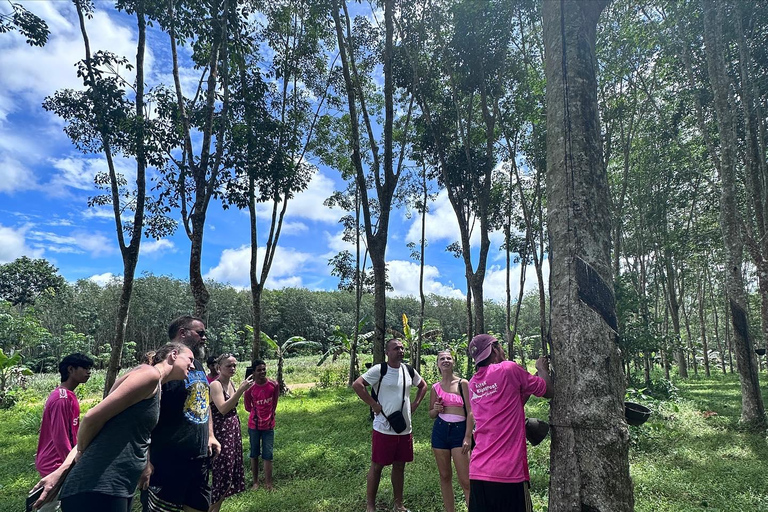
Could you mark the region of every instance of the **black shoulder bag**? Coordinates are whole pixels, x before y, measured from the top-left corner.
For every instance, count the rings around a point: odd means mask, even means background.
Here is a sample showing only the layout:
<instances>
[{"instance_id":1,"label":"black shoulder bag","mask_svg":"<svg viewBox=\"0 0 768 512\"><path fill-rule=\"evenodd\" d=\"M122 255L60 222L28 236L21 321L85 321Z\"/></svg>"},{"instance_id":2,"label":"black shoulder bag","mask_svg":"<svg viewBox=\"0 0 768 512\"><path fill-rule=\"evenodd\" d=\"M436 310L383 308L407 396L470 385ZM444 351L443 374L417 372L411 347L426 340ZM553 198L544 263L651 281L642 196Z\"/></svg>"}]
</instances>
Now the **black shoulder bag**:
<instances>
[{"instance_id":1,"label":"black shoulder bag","mask_svg":"<svg viewBox=\"0 0 768 512\"><path fill-rule=\"evenodd\" d=\"M382 409L382 413L388 421L392 429L398 434L406 430L407 426L405 418L402 412L405 401L405 391L406 387L405 380L405 376L401 366L401 371L403 374L403 392L401 406L400 410L395 411L387 416ZM381 386L381 381L379 384L379 391ZM377 403L378 401L378 395L377 397Z\"/></svg>"}]
</instances>

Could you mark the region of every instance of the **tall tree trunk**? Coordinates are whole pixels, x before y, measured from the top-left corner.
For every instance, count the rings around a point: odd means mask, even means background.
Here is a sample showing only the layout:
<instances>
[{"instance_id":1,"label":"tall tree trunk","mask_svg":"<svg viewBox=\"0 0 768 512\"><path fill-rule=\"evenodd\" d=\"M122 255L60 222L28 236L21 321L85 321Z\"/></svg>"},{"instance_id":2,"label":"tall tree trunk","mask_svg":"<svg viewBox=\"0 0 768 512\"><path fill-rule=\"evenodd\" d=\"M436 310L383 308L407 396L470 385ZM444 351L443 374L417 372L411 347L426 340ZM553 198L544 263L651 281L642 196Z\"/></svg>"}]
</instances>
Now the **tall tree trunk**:
<instances>
[{"instance_id":1,"label":"tall tree trunk","mask_svg":"<svg viewBox=\"0 0 768 512\"><path fill-rule=\"evenodd\" d=\"M422 166L422 190L421 227L419 264L420 262L419 275L419 292L420 306L418 330L418 334L416 344L415 358L413 364L417 372L421 372L421 356L423 336L425 306L426 300L424 289L425 256L426 238L426 225L427 203L429 196L429 192L426 173L426 166Z\"/></svg>"},{"instance_id":2,"label":"tall tree trunk","mask_svg":"<svg viewBox=\"0 0 768 512\"><path fill-rule=\"evenodd\" d=\"M108 164L111 197L117 238L123 261L123 280L115 324L115 335L111 347L110 359L106 375L103 396L106 397L114 383L121 366L122 355L137 263L144 226L146 191L146 159L144 135L144 70L144 62L146 43L146 25L144 0L140 0L135 5L138 33L136 63L136 84L135 97L136 129L134 142L135 146L137 167L136 178L136 196L130 236L130 242L126 243L123 228L122 216L124 212L120 200L119 180L114 163L111 142L112 134L108 132L106 118L108 114L96 100L94 105L103 151ZM85 25L84 5L79 2L74 1L84 45L86 68L91 86L95 86L96 82L89 39Z\"/></svg>"},{"instance_id":3,"label":"tall tree trunk","mask_svg":"<svg viewBox=\"0 0 768 512\"><path fill-rule=\"evenodd\" d=\"M746 147L745 155L746 159L745 186L750 195L753 217L746 225L748 229L745 235L747 247L752 260L757 268L758 288L761 299L761 321L764 346L768 346L768 197L768 163L766 159L764 139L765 121L754 98L757 92L750 70L753 62L744 33L743 19L750 14L745 12L748 4L736 1L735 23L739 52L740 75L742 84L741 91L742 100L740 103L743 109Z\"/></svg>"},{"instance_id":4,"label":"tall tree trunk","mask_svg":"<svg viewBox=\"0 0 768 512\"><path fill-rule=\"evenodd\" d=\"M726 373L726 355L725 351L727 347L725 343L721 342L720 334L719 319L717 303L714 291L714 288L711 274L707 270L706 274L710 300L710 306L712 310L713 320L713 327L717 350L719 355L722 371L725 376Z\"/></svg>"},{"instance_id":5,"label":"tall tree trunk","mask_svg":"<svg viewBox=\"0 0 768 512\"><path fill-rule=\"evenodd\" d=\"M258 277L258 227L256 214L255 179L251 176L248 181L249 185L248 190L250 246L250 258L249 273L252 305L253 338L251 345L251 365L255 368L255 361L261 358L261 331L260 327L261 317L261 295L262 289Z\"/></svg>"},{"instance_id":6,"label":"tall tree trunk","mask_svg":"<svg viewBox=\"0 0 768 512\"><path fill-rule=\"evenodd\" d=\"M690 322L687 307L683 304L681 308L683 315L687 338L687 342L688 352L691 358L690 363L693 367L695 375L698 375L698 365L696 357L696 352L695 348L693 344L693 338L691 333Z\"/></svg>"},{"instance_id":7,"label":"tall tree trunk","mask_svg":"<svg viewBox=\"0 0 768 512\"><path fill-rule=\"evenodd\" d=\"M201 212L193 214L191 220L192 230L189 266L189 275L191 291L194 298L195 306L195 315L201 318L205 319L207 312L210 295L207 289L202 273L201 266L204 228L205 222L205 214Z\"/></svg>"},{"instance_id":8,"label":"tall tree trunk","mask_svg":"<svg viewBox=\"0 0 768 512\"><path fill-rule=\"evenodd\" d=\"M625 512L633 510L634 500L628 460L629 432L624 417L624 398L625 386L620 353L617 343L617 324L610 255L611 241L610 205L607 177L603 163L598 113L595 52L596 26L606 1L571 2L544 0L543 21L546 53L547 157L547 188L551 275L550 282L552 358L557 377L551 407L552 434L549 499L549 511Z\"/></svg>"},{"instance_id":9,"label":"tall tree trunk","mask_svg":"<svg viewBox=\"0 0 768 512\"><path fill-rule=\"evenodd\" d=\"M733 341L736 353L742 394L741 422L761 426L765 424L765 413L749 329L747 298L742 276L743 247L736 196L736 161L737 151L735 118L730 106L730 83L727 73L722 37L724 5L714 0L702 0L704 27L704 38L709 76L713 93L720 143L720 175L721 179L720 218L726 257L726 280L733 331Z\"/></svg>"},{"instance_id":10,"label":"tall tree trunk","mask_svg":"<svg viewBox=\"0 0 768 512\"><path fill-rule=\"evenodd\" d=\"M687 361L685 351L682 344L680 317L680 305L677 294L675 274L671 258L671 252L669 248L665 246L665 257L664 255L667 292L667 296L669 303L669 311L675 336L675 354L677 359L679 375L682 379L688 377Z\"/></svg>"},{"instance_id":11,"label":"tall tree trunk","mask_svg":"<svg viewBox=\"0 0 768 512\"><path fill-rule=\"evenodd\" d=\"M355 248L356 252L355 261L355 321L353 335L350 345L350 359L348 377L348 387L351 387L358 376L357 353L358 341L360 334L360 326L361 304L363 288L362 278L364 268L361 270L360 251L360 198L359 185L356 179L355 184Z\"/></svg>"},{"instance_id":12,"label":"tall tree trunk","mask_svg":"<svg viewBox=\"0 0 768 512\"><path fill-rule=\"evenodd\" d=\"M698 308L700 328L705 375L709 378L711 376L708 352L708 346L706 328L705 303L705 288L702 282L706 279L700 280L698 285L699 297Z\"/></svg>"},{"instance_id":13,"label":"tall tree trunk","mask_svg":"<svg viewBox=\"0 0 768 512\"><path fill-rule=\"evenodd\" d=\"M725 327L725 343L728 349L728 355L729 369L731 374L735 373L734 372L733 357L732 353L733 351L733 347L732 338L730 332L730 317L729 302L728 297L726 291L725 298L725 303L724 307L725 315L724 323Z\"/></svg>"}]
</instances>

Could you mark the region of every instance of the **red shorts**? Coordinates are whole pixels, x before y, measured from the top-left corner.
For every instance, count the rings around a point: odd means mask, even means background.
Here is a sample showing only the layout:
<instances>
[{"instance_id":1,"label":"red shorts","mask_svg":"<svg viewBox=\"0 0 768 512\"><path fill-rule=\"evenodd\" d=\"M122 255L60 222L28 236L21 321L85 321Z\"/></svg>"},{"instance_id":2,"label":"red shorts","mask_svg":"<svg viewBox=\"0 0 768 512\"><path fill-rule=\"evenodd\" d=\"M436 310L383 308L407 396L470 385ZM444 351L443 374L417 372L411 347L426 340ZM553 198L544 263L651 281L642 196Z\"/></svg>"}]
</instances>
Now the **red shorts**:
<instances>
[{"instance_id":1,"label":"red shorts","mask_svg":"<svg viewBox=\"0 0 768 512\"><path fill-rule=\"evenodd\" d=\"M374 430L372 433L372 462L384 466L390 465L394 462L409 462L413 461L413 447L412 434L402 435L387 435Z\"/></svg>"}]
</instances>

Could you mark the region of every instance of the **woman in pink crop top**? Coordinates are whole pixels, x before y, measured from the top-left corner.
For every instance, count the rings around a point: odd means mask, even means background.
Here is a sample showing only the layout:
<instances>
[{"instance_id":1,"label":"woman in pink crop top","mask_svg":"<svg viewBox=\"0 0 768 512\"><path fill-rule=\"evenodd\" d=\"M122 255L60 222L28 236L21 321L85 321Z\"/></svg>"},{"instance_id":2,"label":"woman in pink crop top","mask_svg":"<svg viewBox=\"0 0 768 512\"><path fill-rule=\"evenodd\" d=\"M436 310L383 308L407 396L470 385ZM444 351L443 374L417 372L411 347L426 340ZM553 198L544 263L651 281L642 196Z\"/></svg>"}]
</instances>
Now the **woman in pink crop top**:
<instances>
[{"instance_id":1,"label":"woman in pink crop top","mask_svg":"<svg viewBox=\"0 0 768 512\"><path fill-rule=\"evenodd\" d=\"M456 473L467 503L469 502L469 454L474 423L469 398L468 382L453 374L454 361L450 350L439 351L437 365L442 377L440 381L435 383L431 388L429 416L435 420L432 433L432 447L439 471L441 491L445 512L455 512L452 478L451 458L456 469Z\"/></svg>"}]
</instances>

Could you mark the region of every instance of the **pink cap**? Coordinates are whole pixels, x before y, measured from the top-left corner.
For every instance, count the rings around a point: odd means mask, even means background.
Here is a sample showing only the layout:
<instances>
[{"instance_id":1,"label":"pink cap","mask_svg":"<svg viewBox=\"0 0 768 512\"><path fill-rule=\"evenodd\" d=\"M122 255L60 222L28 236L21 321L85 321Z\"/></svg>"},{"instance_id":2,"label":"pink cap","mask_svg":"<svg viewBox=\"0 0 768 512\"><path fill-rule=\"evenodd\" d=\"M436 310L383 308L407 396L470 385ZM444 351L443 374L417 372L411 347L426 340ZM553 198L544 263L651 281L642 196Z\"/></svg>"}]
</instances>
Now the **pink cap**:
<instances>
[{"instance_id":1,"label":"pink cap","mask_svg":"<svg viewBox=\"0 0 768 512\"><path fill-rule=\"evenodd\" d=\"M483 361L490 356L493 344L498 341L496 338L488 334L479 334L472 339L468 347L469 354L474 360L476 364Z\"/></svg>"}]
</instances>

